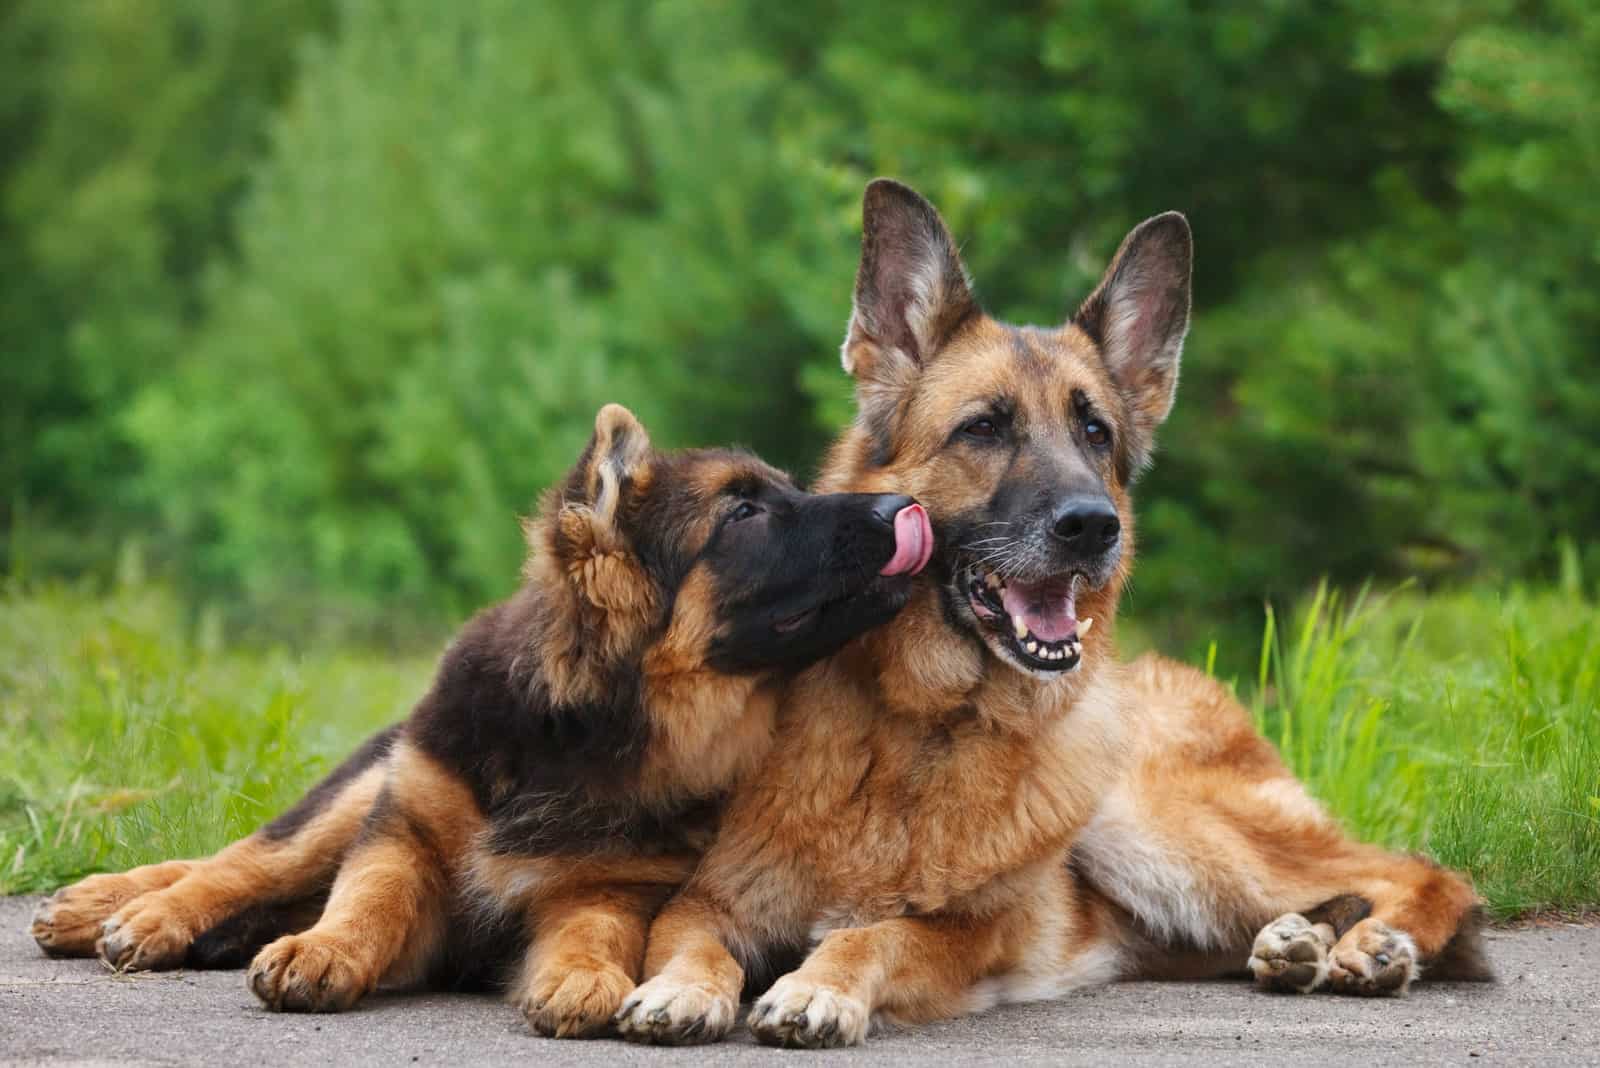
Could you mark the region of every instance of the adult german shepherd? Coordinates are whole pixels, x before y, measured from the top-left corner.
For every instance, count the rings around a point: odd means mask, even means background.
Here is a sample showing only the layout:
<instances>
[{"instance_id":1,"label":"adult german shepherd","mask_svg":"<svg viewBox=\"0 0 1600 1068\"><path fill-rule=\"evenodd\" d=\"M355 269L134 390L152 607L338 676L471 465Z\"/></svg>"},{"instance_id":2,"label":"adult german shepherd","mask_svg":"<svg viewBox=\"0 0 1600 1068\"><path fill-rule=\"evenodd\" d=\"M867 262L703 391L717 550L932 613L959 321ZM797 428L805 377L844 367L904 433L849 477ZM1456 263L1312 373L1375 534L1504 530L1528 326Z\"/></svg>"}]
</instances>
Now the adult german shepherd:
<instances>
[{"instance_id":1,"label":"adult german shepherd","mask_svg":"<svg viewBox=\"0 0 1600 1068\"><path fill-rule=\"evenodd\" d=\"M280 934L249 966L249 987L272 1009L328 1011L346 1009L377 986L463 978L463 969L506 982L536 1032L560 1036L589 1034L606 1026L637 978L649 919L691 869L714 824L718 799L770 745L778 673L811 663L898 612L933 548L925 512L902 494L807 495L751 455L729 450L656 453L633 415L613 404L600 411L588 449L527 530L532 551L519 592L470 621L441 660L433 685L406 721L375 736L285 815L205 861L165 863L83 880L41 906L31 933L53 955L99 955L120 969L244 963L240 953Z\"/></svg>"},{"instance_id":2,"label":"adult german shepherd","mask_svg":"<svg viewBox=\"0 0 1600 1068\"><path fill-rule=\"evenodd\" d=\"M764 1043L813 1047L861 1042L873 1021L926 1021L1119 977L1222 974L1248 966L1266 988L1373 995L1403 991L1425 962L1482 975L1472 952L1474 894L1465 879L1421 860L1351 842L1293 778L1227 691L1200 673L1159 657L1119 664L1112 627L1135 550L1129 487L1151 454L1153 433L1171 409L1189 317L1192 244L1188 222L1176 212L1146 220L1128 235L1100 283L1071 320L1056 328L1009 327L979 310L952 238L933 207L906 186L880 179L865 190L863 251L842 361L857 383L858 415L826 461L822 489L913 494L930 509L939 548L904 613L800 676L785 694L776 746L728 805L719 837L686 887L661 913L651 930L643 983L625 1002L618 1025L631 1040L674 1043L716 1040L733 1026L743 970L780 948L814 946L800 968L781 979L754 1004L748 1023Z\"/></svg>"}]
</instances>

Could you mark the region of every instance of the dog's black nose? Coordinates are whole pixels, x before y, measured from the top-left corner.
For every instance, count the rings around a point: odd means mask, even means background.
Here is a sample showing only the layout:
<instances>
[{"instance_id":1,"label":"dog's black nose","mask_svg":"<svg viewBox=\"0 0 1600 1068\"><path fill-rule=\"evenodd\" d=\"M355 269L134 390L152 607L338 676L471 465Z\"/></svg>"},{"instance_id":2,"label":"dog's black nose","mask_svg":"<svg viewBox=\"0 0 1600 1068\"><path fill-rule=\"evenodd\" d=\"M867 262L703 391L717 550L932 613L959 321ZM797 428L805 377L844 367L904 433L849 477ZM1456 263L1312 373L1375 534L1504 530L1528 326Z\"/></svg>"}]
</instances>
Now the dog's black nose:
<instances>
[{"instance_id":1,"label":"dog's black nose","mask_svg":"<svg viewBox=\"0 0 1600 1068\"><path fill-rule=\"evenodd\" d=\"M1120 520L1110 501L1099 497L1074 497L1061 502L1056 511L1053 532L1073 552L1085 555L1095 555L1105 552L1115 545L1120 533Z\"/></svg>"},{"instance_id":2,"label":"dog's black nose","mask_svg":"<svg viewBox=\"0 0 1600 1068\"><path fill-rule=\"evenodd\" d=\"M894 528L896 516L906 508L915 503L913 497L902 495L879 494L875 496L872 508L872 514L875 520L892 530Z\"/></svg>"}]
</instances>

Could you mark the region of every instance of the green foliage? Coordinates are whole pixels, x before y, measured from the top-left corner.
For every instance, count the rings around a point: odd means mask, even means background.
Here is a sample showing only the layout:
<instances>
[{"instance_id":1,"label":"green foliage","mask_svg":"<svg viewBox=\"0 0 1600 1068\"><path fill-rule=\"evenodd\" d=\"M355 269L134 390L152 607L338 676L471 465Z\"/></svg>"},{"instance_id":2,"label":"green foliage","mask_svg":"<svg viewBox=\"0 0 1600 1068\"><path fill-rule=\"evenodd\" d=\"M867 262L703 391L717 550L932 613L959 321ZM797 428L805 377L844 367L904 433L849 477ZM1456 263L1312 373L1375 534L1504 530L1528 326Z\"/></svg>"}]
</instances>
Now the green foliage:
<instances>
[{"instance_id":1,"label":"green foliage","mask_svg":"<svg viewBox=\"0 0 1600 1068\"><path fill-rule=\"evenodd\" d=\"M779 454L815 447L804 420L782 419L801 399L787 376L800 349L765 367L752 357L783 346L779 301L761 271L774 204L749 195L777 181L771 161L757 142L725 138L718 123L749 127L771 71L726 55L715 40L675 53L683 12L612 5L586 9L506 4L346 4L337 40L311 54L239 222L241 257L209 287L210 313L177 375L144 391L129 422L150 461L146 480L171 532L196 549L204 572L262 594L298 586L467 607L507 588L523 552L513 517L573 461L605 400L630 403L657 437L676 443L749 435Z\"/></svg>"},{"instance_id":2,"label":"green foliage","mask_svg":"<svg viewBox=\"0 0 1600 1068\"><path fill-rule=\"evenodd\" d=\"M17 528L27 508L30 524L47 523L63 530L50 544L46 563L77 570L108 554L114 534L142 522L130 484L142 460L120 419L135 389L163 379L184 347L188 328L201 314L200 279L207 261L227 250L233 209L264 146L263 127L291 76L297 42L327 22L325 0L267 0L243 5L196 0L8 0L0 5L0 330L0 539Z\"/></svg>"},{"instance_id":3,"label":"green foliage","mask_svg":"<svg viewBox=\"0 0 1600 1068\"><path fill-rule=\"evenodd\" d=\"M1600 464L1600 287L1590 284L1600 260L1600 10L1576 0L1467 0L1445 5L1115 2L898 8L820 0L798 5L619 0L573 5L410 0L281 0L258 4L0 1L0 251L7 358L0 365L0 518L52 547L27 553L81 569L139 533L184 575L260 602L315 590L384 612L455 613L508 586L521 551L512 517L571 459L601 401L630 403L663 444L742 441L803 473L852 406L835 354L848 310L862 184L877 172L900 175L933 197L950 220L992 311L1017 321L1060 322L1090 287L1122 234L1142 216L1174 206L1190 213L1198 239L1197 310L1178 407L1140 496L1143 552L1135 598L1163 645L1194 644L1224 630L1223 650L1242 648L1264 597L1295 597L1325 574L1342 587L1371 577L1554 576L1563 534L1592 574L1599 564Z\"/></svg>"}]
</instances>

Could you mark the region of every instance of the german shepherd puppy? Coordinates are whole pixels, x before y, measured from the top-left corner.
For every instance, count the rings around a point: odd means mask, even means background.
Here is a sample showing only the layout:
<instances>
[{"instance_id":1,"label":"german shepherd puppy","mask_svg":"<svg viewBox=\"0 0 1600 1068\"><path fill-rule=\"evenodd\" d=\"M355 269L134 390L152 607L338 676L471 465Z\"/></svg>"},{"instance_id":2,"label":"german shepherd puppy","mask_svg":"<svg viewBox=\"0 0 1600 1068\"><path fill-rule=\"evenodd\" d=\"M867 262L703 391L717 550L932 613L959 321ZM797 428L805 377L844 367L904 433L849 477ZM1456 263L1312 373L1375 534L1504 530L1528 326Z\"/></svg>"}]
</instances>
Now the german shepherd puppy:
<instances>
[{"instance_id":1,"label":"german shepherd puppy","mask_svg":"<svg viewBox=\"0 0 1600 1068\"><path fill-rule=\"evenodd\" d=\"M939 549L903 614L795 679L783 699L782 730L761 768L730 801L717 840L688 884L653 923L642 984L619 1013L621 1031L633 1041L681 1043L715 1040L733 1025L743 971L779 948L812 945L808 958L755 1002L748 1023L764 1043L813 1047L862 1042L872 1021L926 1021L1134 974L1222 974L1248 964L1268 988L1374 994L1402 991L1425 960L1464 955L1475 896L1465 880L1424 861L1352 843L1294 779L1228 692L1198 672L1157 657L1122 666L1112 639L1117 603L1135 554L1129 489L1172 405L1190 309L1191 229L1179 213L1162 214L1135 227L1076 316L1058 328L1009 327L980 311L948 230L932 206L906 186L879 179L865 193L863 251L842 361L857 380L858 416L830 453L821 488L913 494L930 509Z\"/></svg>"},{"instance_id":2,"label":"german shepherd puppy","mask_svg":"<svg viewBox=\"0 0 1600 1068\"><path fill-rule=\"evenodd\" d=\"M239 945L281 934L249 965L248 986L273 1010L337 1011L348 1008L376 987L463 976L457 965L495 963L536 1032L584 1036L606 1026L637 978L649 919L687 874L714 827L718 800L766 752L773 724L776 674L811 663L898 612L933 548L922 508L901 494L807 495L753 456L732 450L656 453L633 415L613 404L599 412L592 441L566 480L551 490L527 531L532 552L518 593L472 619L444 655L431 688L406 721L375 736L287 813L206 861L166 863L85 879L41 906L31 933L53 955L99 955L119 969L239 962ZM520 960L497 961L508 945Z\"/></svg>"}]
</instances>

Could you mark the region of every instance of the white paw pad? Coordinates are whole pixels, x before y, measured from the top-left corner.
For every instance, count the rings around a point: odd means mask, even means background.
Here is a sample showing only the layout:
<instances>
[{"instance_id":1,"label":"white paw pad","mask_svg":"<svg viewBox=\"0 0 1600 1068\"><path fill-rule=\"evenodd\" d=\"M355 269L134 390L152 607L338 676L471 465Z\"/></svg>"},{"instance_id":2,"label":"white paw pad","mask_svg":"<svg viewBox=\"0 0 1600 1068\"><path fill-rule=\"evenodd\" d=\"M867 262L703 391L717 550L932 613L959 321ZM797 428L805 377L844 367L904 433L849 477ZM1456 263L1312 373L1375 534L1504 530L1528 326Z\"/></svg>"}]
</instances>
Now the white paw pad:
<instances>
[{"instance_id":1,"label":"white paw pad","mask_svg":"<svg viewBox=\"0 0 1600 1068\"><path fill-rule=\"evenodd\" d=\"M1248 965L1258 985L1268 991L1309 994L1327 982L1330 970L1329 953L1334 941L1334 929L1328 924L1312 925L1303 915L1292 913L1278 918L1261 930L1254 943Z\"/></svg>"},{"instance_id":2,"label":"white paw pad","mask_svg":"<svg viewBox=\"0 0 1600 1068\"><path fill-rule=\"evenodd\" d=\"M859 999L791 975L782 978L752 1006L748 1023L757 1040L769 1045L803 1048L820 1048L861 1044L866 1038L870 1017L867 1006Z\"/></svg>"},{"instance_id":3,"label":"white paw pad","mask_svg":"<svg viewBox=\"0 0 1600 1068\"><path fill-rule=\"evenodd\" d=\"M1410 936L1376 920L1368 919L1357 924L1333 947L1329 967L1329 986L1336 993L1360 996L1402 996L1419 973L1416 947Z\"/></svg>"},{"instance_id":4,"label":"white paw pad","mask_svg":"<svg viewBox=\"0 0 1600 1068\"><path fill-rule=\"evenodd\" d=\"M710 1043L723 1038L733 1026L737 1011L737 1003L705 983L678 981L663 973L632 990L616 1014L615 1023L621 1036L633 1042L664 1045L686 1045Z\"/></svg>"}]
</instances>

